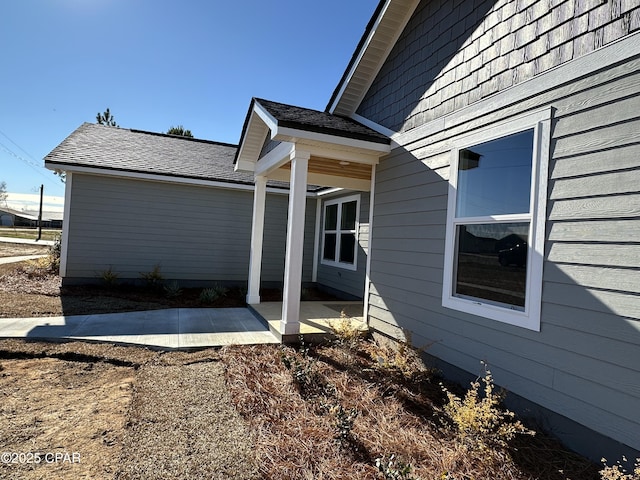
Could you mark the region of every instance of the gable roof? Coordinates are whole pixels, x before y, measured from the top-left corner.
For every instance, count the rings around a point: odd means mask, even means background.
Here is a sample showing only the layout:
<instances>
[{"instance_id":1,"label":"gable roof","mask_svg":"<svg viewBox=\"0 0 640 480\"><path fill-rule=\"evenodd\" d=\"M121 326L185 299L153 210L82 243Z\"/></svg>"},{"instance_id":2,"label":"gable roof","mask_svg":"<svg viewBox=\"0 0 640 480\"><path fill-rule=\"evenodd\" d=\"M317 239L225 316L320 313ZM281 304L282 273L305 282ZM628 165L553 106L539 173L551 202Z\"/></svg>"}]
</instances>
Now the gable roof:
<instances>
[{"instance_id":1,"label":"gable roof","mask_svg":"<svg viewBox=\"0 0 640 480\"><path fill-rule=\"evenodd\" d=\"M378 5L361 38L340 81L336 87L326 107L326 111L331 113L350 117L355 113L364 96L372 84L399 37L410 19L420 0L380 0Z\"/></svg>"},{"instance_id":2,"label":"gable roof","mask_svg":"<svg viewBox=\"0 0 640 480\"><path fill-rule=\"evenodd\" d=\"M282 142L297 141L307 141L314 142L321 141L351 146L355 148L371 148L379 150L387 150L391 142L390 138L350 118L312 109L280 103L253 97L242 130L239 147L234 160L235 168L242 170L246 165L256 162L259 158L266 140L270 139Z\"/></svg>"},{"instance_id":3,"label":"gable roof","mask_svg":"<svg viewBox=\"0 0 640 480\"><path fill-rule=\"evenodd\" d=\"M289 128L306 131L326 134L384 144L390 144L389 138L356 121L349 118L303 107L294 106L257 98L253 101L259 103L276 121L279 127Z\"/></svg>"}]
</instances>

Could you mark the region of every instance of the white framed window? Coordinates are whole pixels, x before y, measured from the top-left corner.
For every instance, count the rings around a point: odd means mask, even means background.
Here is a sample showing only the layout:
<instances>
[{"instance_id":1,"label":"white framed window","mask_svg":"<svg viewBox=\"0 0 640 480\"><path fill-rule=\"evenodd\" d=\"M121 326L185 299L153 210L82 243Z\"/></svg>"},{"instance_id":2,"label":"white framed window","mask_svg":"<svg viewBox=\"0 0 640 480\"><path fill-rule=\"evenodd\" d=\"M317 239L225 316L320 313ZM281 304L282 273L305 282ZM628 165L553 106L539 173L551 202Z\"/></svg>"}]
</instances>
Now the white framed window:
<instances>
[{"instance_id":1,"label":"white framed window","mask_svg":"<svg viewBox=\"0 0 640 480\"><path fill-rule=\"evenodd\" d=\"M358 242L358 235L360 195L354 195L330 200L324 202L323 217L321 264L353 270L357 270Z\"/></svg>"},{"instance_id":2,"label":"white framed window","mask_svg":"<svg viewBox=\"0 0 640 480\"><path fill-rule=\"evenodd\" d=\"M550 134L551 108L545 108L455 139L452 144L449 185L442 303L445 307L537 331L540 331L540 318Z\"/></svg>"}]
</instances>

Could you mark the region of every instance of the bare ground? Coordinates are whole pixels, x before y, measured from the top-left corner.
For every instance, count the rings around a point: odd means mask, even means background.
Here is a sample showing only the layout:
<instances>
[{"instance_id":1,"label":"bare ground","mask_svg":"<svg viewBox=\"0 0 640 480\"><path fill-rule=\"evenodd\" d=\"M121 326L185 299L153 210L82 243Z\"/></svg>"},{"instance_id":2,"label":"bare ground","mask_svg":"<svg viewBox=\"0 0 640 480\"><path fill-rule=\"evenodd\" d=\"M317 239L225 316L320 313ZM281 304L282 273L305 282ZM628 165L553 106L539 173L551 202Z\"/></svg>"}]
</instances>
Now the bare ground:
<instances>
[{"instance_id":1,"label":"bare ground","mask_svg":"<svg viewBox=\"0 0 640 480\"><path fill-rule=\"evenodd\" d=\"M141 348L76 342L56 344L5 340L0 342L0 414L4 420L0 423L0 451L25 455L5 458L0 463L0 478L13 480L58 479L240 479L257 478L252 435L231 401L225 385L224 369L216 350L187 353L160 353ZM69 454L70 461L46 461L56 454Z\"/></svg>"}]
</instances>

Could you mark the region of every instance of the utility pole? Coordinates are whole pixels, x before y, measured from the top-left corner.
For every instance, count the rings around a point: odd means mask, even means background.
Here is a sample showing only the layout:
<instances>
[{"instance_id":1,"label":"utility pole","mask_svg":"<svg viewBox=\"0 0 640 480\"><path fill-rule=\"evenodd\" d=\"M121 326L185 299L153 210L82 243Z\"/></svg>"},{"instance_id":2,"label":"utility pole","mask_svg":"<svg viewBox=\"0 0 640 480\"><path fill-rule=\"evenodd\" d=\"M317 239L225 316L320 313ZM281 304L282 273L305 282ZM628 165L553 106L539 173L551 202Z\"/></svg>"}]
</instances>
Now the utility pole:
<instances>
[{"instance_id":1,"label":"utility pole","mask_svg":"<svg viewBox=\"0 0 640 480\"><path fill-rule=\"evenodd\" d=\"M38 236L36 240L36 241L40 241L42 236L42 218L43 200L43 196L44 186L45 185L41 184L40 191L40 203L38 219Z\"/></svg>"}]
</instances>

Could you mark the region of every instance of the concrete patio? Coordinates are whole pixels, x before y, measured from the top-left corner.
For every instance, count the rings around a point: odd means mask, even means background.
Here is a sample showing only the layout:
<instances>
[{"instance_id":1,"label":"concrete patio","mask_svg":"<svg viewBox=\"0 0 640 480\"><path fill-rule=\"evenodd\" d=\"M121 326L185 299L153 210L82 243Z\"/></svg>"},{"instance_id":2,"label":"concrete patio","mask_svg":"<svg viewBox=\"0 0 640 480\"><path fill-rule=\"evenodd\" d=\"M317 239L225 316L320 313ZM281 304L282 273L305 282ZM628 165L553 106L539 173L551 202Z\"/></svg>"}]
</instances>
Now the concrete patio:
<instances>
[{"instance_id":1,"label":"concrete patio","mask_svg":"<svg viewBox=\"0 0 640 480\"><path fill-rule=\"evenodd\" d=\"M0 338L21 338L51 340L76 340L99 341L120 344L131 344L163 349L182 349L201 348L238 344L256 344L279 343L278 339L270 332L269 328L246 308L195 309L181 308L121 313L29 318L14 318L0 319Z\"/></svg>"},{"instance_id":2,"label":"concrete patio","mask_svg":"<svg viewBox=\"0 0 640 480\"><path fill-rule=\"evenodd\" d=\"M0 318L0 338L22 338L36 340L79 340L138 345L161 349L187 349L213 347L229 345L275 344L283 342L298 342L301 337L307 342L321 342L332 335L332 326L341 319L341 311L348 318L364 328L361 302L337 302L301 302L300 334L283 336L279 331L282 308L282 302L267 302L248 308L181 308L104 314L24 318Z\"/></svg>"}]
</instances>

